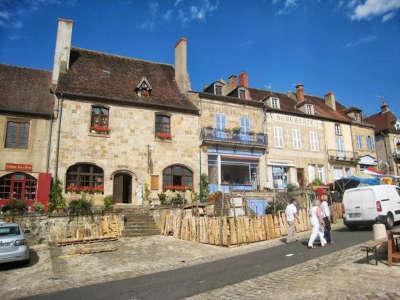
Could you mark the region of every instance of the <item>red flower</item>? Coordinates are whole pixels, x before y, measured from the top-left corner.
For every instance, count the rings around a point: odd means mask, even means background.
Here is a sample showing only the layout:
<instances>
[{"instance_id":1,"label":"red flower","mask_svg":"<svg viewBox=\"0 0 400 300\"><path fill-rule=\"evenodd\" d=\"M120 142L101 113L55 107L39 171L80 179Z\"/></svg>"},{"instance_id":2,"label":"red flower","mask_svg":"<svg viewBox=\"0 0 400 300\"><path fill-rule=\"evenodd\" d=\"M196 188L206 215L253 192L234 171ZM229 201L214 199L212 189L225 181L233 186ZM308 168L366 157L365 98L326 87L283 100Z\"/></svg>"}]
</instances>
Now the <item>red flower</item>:
<instances>
[{"instance_id":1,"label":"red flower","mask_svg":"<svg viewBox=\"0 0 400 300\"><path fill-rule=\"evenodd\" d=\"M177 185L170 185L168 186L164 186L164 190L176 190L180 191L191 190L192 188L191 186Z\"/></svg>"},{"instance_id":2,"label":"red flower","mask_svg":"<svg viewBox=\"0 0 400 300\"><path fill-rule=\"evenodd\" d=\"M165 132L156 132L156 136L159 138L164 139L170 139L172 138L171 133Z\"/></svg>"},{"instance_id":3,"label":"red flower","mask_svg":"<svg viewBox=\"0 0 400 300\"><path fill-rule=\"evenodd\" d=\"M107 126L95 125L93 126L92 127L91 125L90 130L93 130L97 132L102 132L109 133L111 130L112 129Z\"/></svg>"}]
</instances>

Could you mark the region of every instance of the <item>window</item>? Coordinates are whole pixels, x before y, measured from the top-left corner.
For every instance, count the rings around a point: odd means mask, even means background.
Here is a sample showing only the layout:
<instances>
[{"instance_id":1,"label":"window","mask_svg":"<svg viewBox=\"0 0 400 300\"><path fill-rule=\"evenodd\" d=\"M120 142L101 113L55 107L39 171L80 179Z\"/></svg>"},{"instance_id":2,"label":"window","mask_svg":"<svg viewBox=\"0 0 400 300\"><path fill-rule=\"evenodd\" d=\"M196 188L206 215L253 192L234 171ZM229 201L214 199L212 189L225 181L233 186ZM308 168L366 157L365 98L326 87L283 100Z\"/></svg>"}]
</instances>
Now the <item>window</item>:
<instances>
[{"instance_id":1,"label":"window","mask_svg":"<svg viewBox=\"0 0 400 300\"><path fill-rule=\"evenodd\" d=\"M142 77L142 78L138 85L136 86L135 90L138 96L141 97L147 97L151 96L152 88L149 82L146 78L147 77Z\"/></svg>"},{"instance_id":2,"label":"window","mask_svg":"<svg viewBox=\"0 0 400 300\"><path fill-rule=\"evenodd\" d=\"M29 130L29 122L17 121L8 121L7 123L6 136L5 144L5 148L17 148L24 149L28 148Z\"/></svg>"},{"instance_id":3,"label":"window","mask_svg":"<svg viewBox=\"0 0 400 300\"><path fill-rule=\"evenodd\" d=\"M91 115L91 124L90 131L94 133L107 134L110 132L109 123L109 108L101 106L92 106Z\"/></svg>"},{"instance_id":4,"label":"window","mask_svg":"<svg viewBox=\"0 0 400 300\"><path fill-rule=\"evenodd\" d=\"M239 98L242 99L246 99L246 94L245 89L241 88L239 88L238 93Z\"/></svg>"},{"instance_id":5,"label":"window","mask_svg":"<svg viewBox=\"0 0 400 300\"><path fill-rule=\"evenodd\" d=\"M156 114L155 123L155 133L156 137L163 139L171 139L172 136L171 135L170 120L170 116L166 115L158 114Z\"/></svg>"},{"instance_id":6,"label":"window","mask_svg":"<svg viewBox=\"0 0 400 300\"><path fill-rule=\"evenodd\" d=\"M341 135L342 133L341 132L341 128L340 124L336 123L335 123L334 127L335 125L335 134L337 135Z\"/></svg>"},{"instance_id":7,"label":"window","mask_svg":"<svg viewBox=\"0 0 400 300\"><path fill-rule=\"evenodd\" d=\"M279 98L273 97L271 97L271 107L275 109L280 109L280 102Z\"/></svg>"},{"instance_id":8,"label":"window","mask_svg":"<svg viewBox=\"0 0 400 300\"><path fill-rule=\"evenodd\" d=\"M273 187L277 189L283 189L287 187L288 181L288 174L289 170L288 167L273 166L272 169Z\"/></svg>"},{"instance_id":9,"label":"window","mask_svg":"<svg viewBox=\"0 0 400 300\"><path fill-rule=\"evenodd\" d=\"M9 200L7 199L30 200L34 200L36 197L36 192L37 180L32 176L28 174L24 173L12 173L1 177L0 180L0 199Z\"/></svg>"},{"instance_id":10,"label":"window","mask_svg":"<svg viewBox=\"0 0 400 300\"><path fill-rule=\"evenodd\" d=\"M97 192L102 193L103 191L104 174L103 169L93 164L77 164L69 167L66 174L66 191L71 192L78 192L82 191L91 192Z\"/></svg>"},{"instance_id":11,"label":"window","mask_svg":"<svg viewBox=\"0 0 400 300\"><path fill-rule=\"evenodd\" d=\"M342 137L338 136L336 138L336 143L337 155L342 157L343 155L344 157L344 142Z\"/></svg>"},{"instance_id":12,"label":"window","mask_svg":"<svg viewBox=\"0 0 400 300\"><path fill-rule=\"evenodd\" d=\"M308 181L309 183L313 183L314 182L316 178L315 171L315 166L313 165L308 165Z\"/></svg>"},{"instance_id":13,"label":"window","mask_svg":"<svg viewBox=\"0 0 400 300\"><path fill-rule=\"evenodd\" d=\"M361 135L357 135L356 137L356 141L357 149L362 149L362 137Z\"/></svg>"},{"instance_id":14,"label":"window","mask_svg":"<svg viewBox=\"0 0 400 300\"><path fill-rule=\"evenodd\" d=\"M226 135L224 129L225 131L226 123L226 117L224 114L218 113L216 115L216 137L220 138L224 138Z\"/></svg>"},{"instance_id":15,"label":"window","mask_svg":"<svg viewBox=\"0 0 400 300\"><path fill-rule=\"evenodd\" d=\"M305 104L305 110L306 114L313 115L314 113L314 106L311 104Z\"/></svg>"},{"instance_id":16,"label":"window","mask_svg":"<svg viewBox=\"0 0 400 300\"><path fill-rule=\"evenodd\" d=\"M250 121L248 117L246 116L242 117L241 116L240 121L241 133L244 134L248 134L250 130Z\"/></svg>"},{"instance_id":17,"label":"window","mask_svg":"<svg viewBox=\"0 0 400 300\"><path fill-rule=\"evenodd\" d=\"M220 85L216 85L214 86L215 88L215 95L222 95L222 86Z\"/></svg>"},{"instance_id":18,"label":"window","mask_svg":"<svg viewBox=\"0 0 400 300\"><path fill-rule=\"evenodd\" d=\"M164 169L163 174L163 190L185 190L193 188L193 174L191 170L185 166L179 165L173 165Z\"/></svg>"},{"instance_id":19,"label":"window","mask_svg":"<svg viewBox=\"0 0 400 300\"><path fill-rule=\"evenodd\" d=\"M300 149L301 147L301 136L300 129L297 128L292 130L293 146L294 149Z\"/></svg>"},{"instance_id":20,"label":"window","mask_svg":"<svg viewBox=\"0 0 400 300\"><path fill-rule=\"evenodd\" d=\"M274 127L274 139L275 147L283 148L283 129L280 127Z\"/></svg>"},{"instance_id":21,"label":"window","mask_svg":"<svg viewBox=\"0 0 400 300\"><path fill-rule=\"evenodd\" d=\"M367 146L369 150L374 150L375 148L375 142L374 137L370 136L367 136L366 138Z\"/></svg>"},{"instance_id":22,"label":"window","mask_svg":"<svg viewBox=\"0 0 400 300\"><path fill-rule=\"evenodd\" d=\"M312 151L318 151L320 150L319 143L318 133L314 131L310 131L310 146Z\"/></svg>"},{"instance_id":23,"label":"window","mask_svg":"<svg viewBox=\"0 0 400 300\"><path fill-rule=\"evenodd\" d=\"M317 178L323 183L325 183L325 176L324 167L320 165L318 165L316 166L317 170Z\"/></svg>"}]
</instances>

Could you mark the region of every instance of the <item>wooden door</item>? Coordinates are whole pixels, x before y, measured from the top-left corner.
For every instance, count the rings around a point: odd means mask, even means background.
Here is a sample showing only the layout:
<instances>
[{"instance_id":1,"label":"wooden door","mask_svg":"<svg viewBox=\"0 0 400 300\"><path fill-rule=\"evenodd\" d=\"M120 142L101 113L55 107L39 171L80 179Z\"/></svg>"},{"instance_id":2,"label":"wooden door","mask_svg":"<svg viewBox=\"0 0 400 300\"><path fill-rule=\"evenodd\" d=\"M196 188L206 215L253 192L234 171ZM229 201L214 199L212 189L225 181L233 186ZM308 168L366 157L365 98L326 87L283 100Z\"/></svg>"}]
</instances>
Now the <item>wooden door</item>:
<instances>
[{"instance_id":1,"label":"wooden door","mask_svg":"<svg viewBox=\"0 0 400 300\"><path fill-rule=\"evenodd\" d=\"M297 180L300 187L304 187L304 169L302 168L298 168L297 171Z\"/></svg>"},{"instance_id":2,"label":"wooden door","mask_svg":"<svg viewBox=\"0 0 400 300\"><path fill-rule=\"evenodd\" d=\"M117 174L114 176L113 187L113 198L116 203L123 203L123 189L124 179L123 174Z\"/></svg>"}]
</instances>

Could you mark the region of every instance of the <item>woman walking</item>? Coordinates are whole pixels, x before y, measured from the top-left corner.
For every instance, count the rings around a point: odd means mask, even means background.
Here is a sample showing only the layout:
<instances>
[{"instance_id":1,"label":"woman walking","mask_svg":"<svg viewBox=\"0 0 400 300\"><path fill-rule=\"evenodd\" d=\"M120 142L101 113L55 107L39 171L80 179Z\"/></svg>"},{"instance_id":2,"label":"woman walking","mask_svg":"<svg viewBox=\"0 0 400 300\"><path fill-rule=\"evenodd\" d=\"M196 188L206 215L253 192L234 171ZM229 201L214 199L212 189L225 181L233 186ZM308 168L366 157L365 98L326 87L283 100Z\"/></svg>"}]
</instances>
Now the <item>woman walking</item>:
<instances>
[{"instance_id":1,"label":"woman walking","mask_svg":"<svg viewBox=\"0 0 400 300\"><path fill-rule=\"evenodd\" d=\"M312 226L312 231L308 244L308 248L315 248L314 246L314 242L318 235L321 245L323 248L326 244L326 240L324 239L323 228L324 225L321 210L319 206L320 205L320 201L319 200L315 200L312 205L310 209L310 218Z\"/></svg>"}]
</instances>

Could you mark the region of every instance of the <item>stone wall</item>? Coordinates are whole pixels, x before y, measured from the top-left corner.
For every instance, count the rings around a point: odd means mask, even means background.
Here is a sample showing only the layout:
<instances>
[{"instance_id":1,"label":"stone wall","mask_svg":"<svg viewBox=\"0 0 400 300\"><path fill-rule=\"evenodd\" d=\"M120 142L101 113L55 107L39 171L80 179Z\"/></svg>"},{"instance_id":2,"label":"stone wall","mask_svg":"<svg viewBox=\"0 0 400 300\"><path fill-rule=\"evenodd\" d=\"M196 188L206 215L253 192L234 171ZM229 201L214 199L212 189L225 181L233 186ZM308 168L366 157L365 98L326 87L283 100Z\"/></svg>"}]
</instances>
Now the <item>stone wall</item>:
<instances>
[{"instance_id":1,"label":"stone wall","mask_svg":"<svg viewBox=\"0 0 400 300\"><path fill-rule=\"evenodd\" d=\"M127 172L132 175L132 204L144 204L145 185L150 188L150 175L158 175L158 189L151 191L150 197L157 198L157 194L162 190L162 173L165 168L176 163L184 165L193 171L193 179L194 189L198 190L199 178L199 139L198 116L194 115L128 106L109 105L109 125L111 132L106 135L90 133L91 106L97 103L81 101L76 101L65 99L63 105L59 158L59 177L65 186L66 172L69 166L83 162L96 164L104 170L104 195L113 195L113 175L120 171ZM162 140L155 137L155 116L158 111L171 116L171 140ZM56 143L52 143L52 168L55 169ZM149 148L151 153L152 169L149 169L148 160ZM56 130L54 130L53 140L56 141ZM58 119L54 123L57 128ZM66 196L71 199L71 194Z\"/></svg>"},{"instance_id":2,"label":"stone wall","mask_svg":"<svg viewBox=\"0 0 400 300\"><path fill-rule=\"evenodd\" d=\"M71 218L67 216L57 217L50 217L47 215L36 215L9 217L2 217L6 221L19 223L24 230L29 230L30 232L26 234L30 244L45 243L53 243L61 240L75 237L78 231L84 232L87 237L99 235L98 228L104 225L104 220L108 218L117 226L119 231L122 231L124 227L124 220L122 215L118 214L107 214L103 215L99 214L95 214L92 216L83 216ZM105 227L102 233L108 229Z\"/></svg>"}]
</instances>

